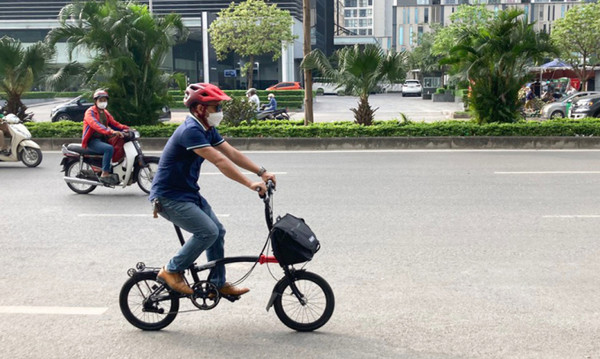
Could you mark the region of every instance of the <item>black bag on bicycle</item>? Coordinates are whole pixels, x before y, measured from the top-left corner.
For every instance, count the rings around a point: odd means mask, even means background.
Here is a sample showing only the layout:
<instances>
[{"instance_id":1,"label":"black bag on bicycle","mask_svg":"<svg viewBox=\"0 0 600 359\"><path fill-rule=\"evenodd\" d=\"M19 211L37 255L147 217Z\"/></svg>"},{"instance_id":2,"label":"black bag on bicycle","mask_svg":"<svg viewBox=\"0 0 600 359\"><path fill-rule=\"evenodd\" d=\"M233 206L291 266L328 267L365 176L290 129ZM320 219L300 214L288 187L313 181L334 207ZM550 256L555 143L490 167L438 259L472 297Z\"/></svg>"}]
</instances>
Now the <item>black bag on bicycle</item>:
<instances>
[{"instance_id":1,"label":"black bag on bicycle","mask_svg":"<svg viewBox=\"0 0 600 359\"><path fill-rule=\"evenodd\" d=\"M283 218L278 218L271 231L270 234L274 255L281 265L288 265L310 261L315 253L320 249L320 244L312 230L306 224L302 218L298 218L288 213Z\"/></svg>"}]
</instances>

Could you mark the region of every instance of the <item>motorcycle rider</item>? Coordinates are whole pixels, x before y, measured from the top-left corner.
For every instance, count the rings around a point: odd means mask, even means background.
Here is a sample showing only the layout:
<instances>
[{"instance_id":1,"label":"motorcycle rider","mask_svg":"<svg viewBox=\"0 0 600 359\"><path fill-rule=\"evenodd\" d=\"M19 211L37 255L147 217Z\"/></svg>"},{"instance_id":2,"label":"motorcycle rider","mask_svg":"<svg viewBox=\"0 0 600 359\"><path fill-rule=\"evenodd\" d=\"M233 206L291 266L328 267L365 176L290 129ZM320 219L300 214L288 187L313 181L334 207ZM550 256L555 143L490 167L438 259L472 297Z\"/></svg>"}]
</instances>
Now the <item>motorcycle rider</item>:
<instances>
[{"instance_id":1,"label":"motorcycle rider","mask_svg":"<svg viewBox=\"0 0 600 359\"><path fill-rule=\"evenodd\" d=\"M4 119L4 115L0 113L0 154L8 156L11 152L10 147L10 140L8 146L6 143L5 145L5 140L4 136L8 136L9 138L11 137L10 130L8 124Z\"/></svg>"},{"instance_id":2,"label":"motorcycle rider","mask_svg":"<svg viewBox=\"0 0 600 359\"><path fill-rule=\"evenodd\" d=\"M257 92L255 88L251 88L247 90L246 95L248 97L248 101L254 105L256 110L256 111L260 111L260 100L257 94Z\"/></svg>"},{"instance_id":3,"label":"motorcycle rider","mask_svg":"<svg viewBox=\"0 0 600 359\"><path fill-rule=\"evenodd\" d=\"M110 173L111 161L114 151L114 147L107 142L109 136L115 136L124 137L123 131L127 132L131 128L116 121L110 113L106 109L109 97L108 93L104 90L98 88L93 95L94 105L87 109L84 116L84 121L82 137L82 147L103 154L102 171L99 181L106 184L116 184L117 180L113 179Z\"/></svg>"},{"instance_id":4,"label":"motorcycle rider","mask_svg":"<svg viewBox=\"0 0 600 359\"><path fill-rule=\"evenodd\" d=\"M275 182L275 176L256 164L224 140L215 127L222 121L221 102L232 99L216 86L208 83L190 84L185 91L184 102L190 113L169 139L162 153L149 198L154 204L156 212L169 221L193 234L169 262L159 271L157 279L166 283L172 289L189 296L193 291L185 281L181 273L192 265L205 249L208 261L216 260L224 257L224 243L225 229L219 221L205 198L200 195L198 181L202 164L206 159L213 164L226 176L244 185L254 191L258 190L261 195L266 191L265 182L270 179ZM247 293L250 289L237 287L225 282L225 267L221 265L214 269L216 276L210 279L222 294L238 296ZM238 166L258 175L262 181L253 182L239 171Z\"/></svg>"},{"instance_id":5,"label":"motorcycle rider","mask_svg":"<svg viewBox=\"0 0 600 359\"><path fill-rule=\"evenodd\" d=\"M268 96L269 104L268 102L267 106L262 110L266 112L269 111L273 111L277 110L277 102L273 93L269 93Z\"/></svg>"}]
</instances>

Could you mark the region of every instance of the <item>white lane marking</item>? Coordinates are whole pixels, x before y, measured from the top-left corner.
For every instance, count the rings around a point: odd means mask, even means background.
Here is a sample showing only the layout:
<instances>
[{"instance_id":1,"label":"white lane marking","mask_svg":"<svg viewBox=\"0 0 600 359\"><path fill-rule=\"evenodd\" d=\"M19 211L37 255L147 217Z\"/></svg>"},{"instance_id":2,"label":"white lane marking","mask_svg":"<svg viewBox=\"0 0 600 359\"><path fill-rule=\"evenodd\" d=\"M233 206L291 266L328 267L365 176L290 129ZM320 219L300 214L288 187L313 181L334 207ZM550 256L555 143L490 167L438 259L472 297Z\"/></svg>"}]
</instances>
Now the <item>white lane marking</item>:
<instances>
[{"instance_id":1,"label":"white lane marking","mask_svg":"<svg viewBox=\"0 0 600 359\"><path fill-rule=\"evenodd\" d=\"M70 315L102 315L109 309L105 307L63 307L41 306L0 306L0 313L9 314L47 314Z\"/></svg>"},{"instance_id":2,"label":"white lane marking","mask_svg":"<svg viewBox=\"0 0 600 359\"><path fill-rule=\"evenodd\" d=\"M600 218L600 215L545 215L541 217L544 218Z\"/></svg>"},{"instance_id":3,"label":"white lane marking","mask_svg":"<svg viewBox=\"0 0 600 359\"><path fill-rule=\"evenodd\" d=\"M202 172L201 175L222 175L222 173L220 172ZM288 173L286 172L269 172L276 175L285 175ZM243 170L242 174L247 175L257 175L255 174L250 172L244 171Z\"/></svg>"},{"instance_id":4,"label":"white lane marking","mask_svg":"<svg viewBox=\"0 0 600 359\"><path fill-rule=\"evenodd\" d=\"M600 171L535 171L513 172L509 172L495 171L494 174L513 174L517 175L524 174L600 174Z\"/></svg>"},{"instance_id":5,"label":"white lane marking","mask_svg":"<svg viewBox=\"0 0 600 359\"><path fill-rule=\"evenodd\" d=\"M97 213L99 214L89 213L85 213L81 214L78 214L78 217L151 217L154 215L150 214L105 214ZM218 218L219 217L228 217L231 215L229 214L216 214Z\"/></svg>"}]
</instances>

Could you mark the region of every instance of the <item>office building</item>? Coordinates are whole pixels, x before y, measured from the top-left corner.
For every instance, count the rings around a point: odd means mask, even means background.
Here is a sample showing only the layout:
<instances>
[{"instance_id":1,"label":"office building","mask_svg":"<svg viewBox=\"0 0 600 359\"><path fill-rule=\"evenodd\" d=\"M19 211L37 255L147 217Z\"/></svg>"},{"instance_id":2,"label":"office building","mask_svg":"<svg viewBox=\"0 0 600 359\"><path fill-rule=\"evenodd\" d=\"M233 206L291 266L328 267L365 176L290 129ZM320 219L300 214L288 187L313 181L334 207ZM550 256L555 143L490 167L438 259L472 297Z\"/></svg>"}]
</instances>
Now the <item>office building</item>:
<instances>
[{"instance_id":1,"label":"office building","mask_svg":"<svg viewBox=\"0 0 600 359\"><path fill-rule=\"evenodd\" d=\"M240 64L245 61L234 54L224 61L217 61L216 56L209 43L207 32L208 27L221 9L228 7L232 0L140 0L139 2L148 5L154 14L163 15L174 12L182 16L184 23L190 30L190 37L185 44L175 46L164 64L165 69L175 72L183 72L193 81L208 81L231 88L244 87L245 78L240 77L238 71L235 78L225 77L225 74L233 74L231 70L239 70ZM50 29L58 26L57 18L60 10L71 1L51 0L21 0L19 1L0 1L0 36L6 35L19 39L25 44L43 40ZM255 84L257 88L264 88L279 81L301 81L301 72L299 67L303 54L302 0L266 0L267 3L274 3L280 8L289 11L294 20L292 30L297 39L294 43L283 48L282 57L274 63L271 54L255 58ZM329 55L333 50L334 14L334 0L311 0L314 11L312 34L312 45L321 49ZM65 44L57 44L58 55L56 61L59 65L68 61ZM77 59L83 62L89 60L85 53L77 53Z\"/></svg>"}]
</instances>

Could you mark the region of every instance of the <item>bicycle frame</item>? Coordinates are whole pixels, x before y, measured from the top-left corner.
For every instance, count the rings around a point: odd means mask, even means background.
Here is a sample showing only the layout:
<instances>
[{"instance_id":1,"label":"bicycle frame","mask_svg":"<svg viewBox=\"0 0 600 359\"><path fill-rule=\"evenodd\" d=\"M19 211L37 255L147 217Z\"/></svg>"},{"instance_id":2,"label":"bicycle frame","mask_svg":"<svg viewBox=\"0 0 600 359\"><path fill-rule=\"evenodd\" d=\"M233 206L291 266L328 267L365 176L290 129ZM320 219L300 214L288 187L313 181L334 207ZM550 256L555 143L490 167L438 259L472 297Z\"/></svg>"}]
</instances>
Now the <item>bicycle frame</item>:
<instances>
[{"instance_id":1,"label":"bicycle frame","mask_svg":"<svg viewBox=\"0 0 600 359\"><path fill-rule=\"evenodd\" d=\"M189 269L194 282L197 283L201 281L198 273L206 270L210 270L206 280L209 281L213 278L213 269L218 265L224 265L232 263L257 263L261 264L270 263L279 263L277 259L273 256L269 256L262 254L259 256L245 256L227 257L217 260L211 261L199 266L193 264ZM268 229L271 230L273 226L273 215L270 201L274 189L274 185L270 179L267 183L267 190L263 198L265 205L265 218ZM292 266L282 265L283 273L290 281L290 288L301 304L305 305L305 298L295 284L295 271ZM268 311L273 304L277 296L282 294L274 288L272 295L267 305L266 310ZM180 227L174 225L181 247L186 243ZM223 296L230 300L236 300L227 296Z\"/></svg>"}]
</instances>

